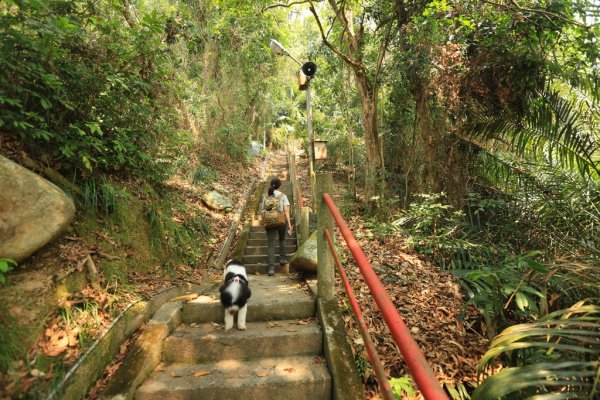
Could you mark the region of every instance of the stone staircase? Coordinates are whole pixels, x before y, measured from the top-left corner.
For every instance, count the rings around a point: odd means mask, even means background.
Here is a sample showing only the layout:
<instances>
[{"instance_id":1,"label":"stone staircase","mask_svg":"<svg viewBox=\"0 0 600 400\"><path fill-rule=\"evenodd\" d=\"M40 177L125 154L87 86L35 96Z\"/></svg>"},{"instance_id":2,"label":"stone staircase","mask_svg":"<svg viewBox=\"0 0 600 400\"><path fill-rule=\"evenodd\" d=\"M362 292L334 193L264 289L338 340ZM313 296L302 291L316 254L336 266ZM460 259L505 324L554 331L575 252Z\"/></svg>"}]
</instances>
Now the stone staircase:
<instances>
[{"instance_id":1,"label":"stone staircase","mask_svg":"<svg viewBox=\"0 0 600 400\"><path fill-rule=\"evenodd\" d=\"M263 228L253 219L243 257L249 277L252 294L248 307L246 331L233 330L225 331L223 325L223 309L219 302L218 291L200 296L184 304L181 314L182 324L165 340L161 366L136 390L135 398L140 400L159 399L192 399L229 400L233 399L290 400L328 400L332 398L332 379L324 355L323 333L316 319L316 302L301 275L283 273L278 266L278 249L276 249L276 273L274 277L267 276L267 239ZM275 155L272 160L269 177L278 176L283 180L281 190L292 200L291 185L287 179L287 166L285 157ZM286 238L286 253L290 256L296 249L296 237Z\"/></svg>"}]
</instances>

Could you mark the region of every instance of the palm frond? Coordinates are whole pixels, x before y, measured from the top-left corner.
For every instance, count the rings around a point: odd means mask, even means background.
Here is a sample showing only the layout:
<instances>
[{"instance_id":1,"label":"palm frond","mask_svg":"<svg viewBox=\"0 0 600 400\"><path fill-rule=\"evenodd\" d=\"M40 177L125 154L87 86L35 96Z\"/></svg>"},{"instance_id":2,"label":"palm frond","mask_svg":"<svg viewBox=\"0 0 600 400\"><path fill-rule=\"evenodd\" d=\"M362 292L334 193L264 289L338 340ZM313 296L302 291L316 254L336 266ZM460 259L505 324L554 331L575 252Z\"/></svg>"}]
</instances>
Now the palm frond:
<instances>
[{"instance_id":1,"label":"palm frond","mask_svg":"<svg viewBox=\"0 0 600 400\"><path fill-rule=\"evenodd\" d=\"M511 393L519 392L519 398L573 398L588 397L597 392L598 381L597 377L600 372L600 306L581 301L571 307L554 312L532 323L515 325L506 329L494 339L488 351L483 357L478 367L479 374L483 374L487 369L499 356L503 356L510 367L488 378L474 392L473 399L501 398Z\"/></svg>"},{"instance_id":2,"label":"palm frond","mask_svg":"<svg viewBox=\"0 0 600 400\"><path fill-rule=\"evenodd\" d=\"M485 380L475 391L472 396L472 400L500 399L514 392L526 392L520 394L517 398L534 400L547 399L562 399L585 398L587 393L592 393L595 384L594 379L600 367L600 362L596 361L582 362L571 362L554 363L550 362L505 369Z\"/></svg>"},{"instance_id":3,"label":"palm frond","mask_svg":"<svg viewBox=\"0 0 600 400\"><path fill-rule=\"evenodd\" d=\"M467 133L471 137L485 141L484 147L493 152L499 148L502 151L510 151L525 159L559 167L566 171L576 171L585 179L598 179L600 175L600 162L598 158L600 146L592 132L594 131L589 119L585 117L582 104L562 97L555 91L546 90L530 100L527 113L520 117L495 114L484 110L472 125Z\"/></svg>"},{"instance_id":4,"label":"palm frond","mask_svg":"<svg viewBox=\"0 0 600 400\"><path fill-rule=\"evenodd\" d=\"M566 172L559 167L524 160L510 153L490 152L475 142L468 142L479 149L478 165L477 172L484 186L497 188L507 195L514 199L512 206L515 212L523 216L535 215L541 230L551 237L551 242L566 249L573 249L574 241L591 254L598 253L597 230L600 225L600 182L585 180L578 174Z\"/></svg>"}]
</instances>

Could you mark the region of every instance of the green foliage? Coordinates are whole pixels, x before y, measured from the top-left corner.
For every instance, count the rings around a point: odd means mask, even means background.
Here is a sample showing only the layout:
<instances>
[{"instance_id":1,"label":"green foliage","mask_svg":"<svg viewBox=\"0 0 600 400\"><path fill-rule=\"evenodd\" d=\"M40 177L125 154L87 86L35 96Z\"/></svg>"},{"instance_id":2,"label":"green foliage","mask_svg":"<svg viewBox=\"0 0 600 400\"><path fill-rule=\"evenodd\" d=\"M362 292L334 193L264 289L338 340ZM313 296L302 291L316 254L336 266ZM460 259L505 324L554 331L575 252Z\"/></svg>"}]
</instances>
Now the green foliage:
<instances>
[{"instance_id":1,"label":"green foliage","mask_svg":"<svg viewBox=\"0 0 600 400\"><path fill-rule=\"evenodd\" d=\"M410 376L404 376L406 377L392 378L389 380L390 386L395 397L395 398L400 399L407 395L410 397L414 396L413 381Z\"/></svg>"},{"instance_id":2,"label":"green foliage","mask_svg":"<svg viewBox=\"0 0 600 400\"><path fill-rule=\"evenodd\" d=\"M450 384L445 384L444 386L450 396L454 400L470 400L471 398L470 394L473 390L469 390L462 382L458 382L454 385Z\"/></svg>"},{"instance_id":3,"label":"green foliage","mask_svg":"<svg viewBox=\"0 0 600 400\"><path fill-rule=\"evenodd\" d=\"M360 354L355 354L355 363L358 371L361 377L365 377L368 371L372 369L368 359Z\"/></svg>"},{"instance_id":4,"label":"green foliage","mask_svg":"<svg viewBox=\"0 0 600 400\"><path fill-rule=\"evenodd\" d=\"M201 166L201 167L197 168L195 172L193 177L193 181L195 184L202 183L211 183L218 180L218 174L213 168Z\"/></svg>"},{"instance_id":5,"label":"green foliage","mask_svg":"<svg viewBox=\"0 0 600 400\"><path fill-rule=\"evenodd\" d=\"M127 195L125 191L117 187L107 179L104 177L98 180L90 179L83 182L82 204L85 209L93 214L98 213L103 216L115 216L118 221L121 217L120 214L122 211L119 202Z\"/></svg>"},{"instance_id":6,"label":"green foliage","mask_svg":"<svg viewBox=\"0 0 600 400\"><path fill-rule=\"evenodd\" d=\"M500 357L509 367L486 379L473 394L473 399L507 398L539 398L543 395L554 398L593 398L599 393L600 355L600 326L599 321L600 307L582 301L566 309L557 311L532 323L516 325L506 329L494 340L478 366L480 375Z\"/></svg>"},{"instance_id":7,"label":"green foliage","mask_svg":"<svg viewBox=\"0 0 600 400\"><path fill-rule=\"evenodd\" d=\"M555 306L587 296L597 296L597 260L591 259L586 262L560 262L556 263L542 262L548 253L539 251L525 251L519 254L519 250L530 244L537 235L538 224L533 209L538 205L530 199L523 210L515 209L516 202L495 198L483 198L475 193L470 193L465 213L455 212L450 205L443 203L443 194L423 195L416 196L422 201L412 203L392 225L408 238L407 243L422 253L431 255L438 263L458 277L466 295L467 303L479 310L486 324L488 336L492 338L498 330L513 320L531 320L548 313L549 298L560 293L561 299Z\"/></svg>"},{"instance_id":8,"label":"green foliage","mask_svg":"<svg viewBox=\"0 0 600 400\"><path fill-rule=\"evenodd\" d=\"M0 258L0 284L4 284L6 281L6 277L8 273L12 268L17 266L17 262L15 260L8 258Z\"/></svg>"},{"instance_id":9,"label":"green foliage","mask_svg":"<svg viewBox=\"0 0 600 400\"><path fill-rule=\"evenodd\" d=\"M98 305L95 301L86 301L71 307L64 307L60 308L59 313L68 329L72 329L76 328L78 332L77 337L79 343L82 348L85 349L93 343L94 332L96 332L101 326L101 320L98 313Z\"/></svg>"},{"instance_id":10,"label":"green foliage","mask_svg":"<svg viewBox=\"0 0 600 400\"><path fill-rule=\"evenodd\" d=\"M539 313L538 303L546 301L546 296L541 290L542 283L536 274L547 274L547 270L544 266L536 262L534 258L539 253L531 253L517 256L507 256L500 262L496 264L490 264L491 259L484 259L488 264L479 265L475 268L467 270L463 269L451 269L452 273L461 278L461 285L467 295L467 304L471 304L478 309L486 322L488 335L491 339L495 335L499 323L505 323L507 311L513 312L513 319L528 319L535 318Z\"/></svg>"},{"instance_id":11,"label":"green foliage","mask_svg":"<svg viewBox=\"0 0 600 400\"><path fill-rule=\"evenodd\" d=\"M63 170L80 171L88 174L95 170L114 171L125 169L160 181L163 172L152 161L154 142L174 117L168 108L157 106L156 97L171 63L164 50L168 46L162 40L168 10L140 10L138 25L132 29L121 16L122 7L108 2L67 1L59 0L44 2L26 1L9 1L0 17L0 64L5 72L0 77L0 102L4 105L0 110L0 126L6 131L17 135L35 152L42 152L54 159L60 158Z\"/></svg>"},{"instance_id":12,"label":"green foliage","mask_svg":"<svg viewBox=\"0 0 600 400\"><path fill-rule=\"evenodd\" d=\"M211 233L209 224L205 222L201 215L191 215L183 219L178 215L184 215L184 210L182 205L178 205L176 199L172 199L166 198L164 203L160 207L153 203L151 204L147 212L150 224L150 242L152 251L156 253L164 249L169 254L172 252L187 261L192 265L196 265L203 252L202 247L202 240L207 238Z\"/></svg>"},{"instance_id":13,"label":"green foliage","mask_svg":"<svg viewBox=\"0 0 600 400\"><path fill-rule=\"evenodd\" d=\"M508 119L503 116L480 116L477 123L472 125L472 136L486 140L500 141L509 144L511 149L519 156L549 166L559 166L565 171L573 171L580 174L583 181L597 178L600 171L599 162L594 156L600 149L594 135L595 127L600 121L585 121L586 108L581 108L581 101L572 101L564 98L556 91L549 88L545 91L536 93L528 102L528 108L521 120Z\"/></svg>"},{"instance_id":14,"label":"green foliage","mask_svg":"<svg viewBox=\"0 0 600 400\"><path fill-rule=\"evenodd\" d=\"M416 250L425 254L430 254L439 259L458 250L466 249L477 246L465 239L463 221L464 213L459 210L452 210L452 206L441 202L446 197L444 193L437 194L418 194L414 196L420 200L410 204L409 208L402 213L402 217L394 221L393 225L407 235L408 244L413 246Z\"/></svg>"}]
</instances>

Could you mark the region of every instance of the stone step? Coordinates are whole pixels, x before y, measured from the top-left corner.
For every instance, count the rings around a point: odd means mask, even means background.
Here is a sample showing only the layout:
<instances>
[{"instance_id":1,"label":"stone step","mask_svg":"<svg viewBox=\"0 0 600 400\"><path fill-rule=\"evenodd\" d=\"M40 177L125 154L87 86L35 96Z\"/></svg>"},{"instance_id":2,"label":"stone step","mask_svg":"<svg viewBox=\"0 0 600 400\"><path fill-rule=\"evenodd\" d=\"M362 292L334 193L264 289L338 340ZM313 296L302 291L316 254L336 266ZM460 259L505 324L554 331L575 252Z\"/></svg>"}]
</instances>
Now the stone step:
<instances>
[{"instance_id":1,"label":"stone step","mask_svg":"<svg viewBox=\"0 0 600 400\"><path fill-rule=\"evenodd\" d=\"M274 177L278 177L281 181L289 179L288 178L288 173L287 169L280 169L276 170L269 170L267 174L268 179L266 180L269 181Z\"/></svg>"},{"instance_id":2,"label":"stone step","mask_svg":"<svg viewBox=\"0 0 600 400\"><path fill-rule=\"evenodd\" d=\"M249 239L265 239L267 238L266 233L264 227L260 226L261 227L251 227L249 234ZM291 239L296 240L296 232L294 231L292 235L293 236L290 236L286 234L286 240ZM277 239L278 241L278 237L277 235Z\"/></svg>"},{"instance_id":3,"label":"stone step","mask_svg":"<svg viewBox=\"0 0 600 400\"><path fill-rule=\"evenodd\" d=\"M172 335L166 339L163 355L163 361L170 363L196 363L229 359L244 360L271 357L281 357L322 354L323 349L322 332L316 320L287 320L268 322L248 322L246 332L235 329L226 332L222 326L216 326L209 323L196 326L180 326Z\"/></svg>"},{"instance_id":4,"label":"stone step","mask_svg":"<svg viewBox=\"0 0 600 400\"><path fill-rule=\"evenodd\" d=\"M258 246L246 246L244 251L244 255L264 255L268 254L268 246L265 241L264 245ZM297 248L295 243L291 244L292 243L286 243L286 253L289 255L293 254ZM279 244L277 240L275 247L275 254L278 255L279 253Z\"/></svg>"},{"instance_id":5,"label":"stone step","mask_svg":"<svg viewBox=\"0 0 600 400\"><path fill-rule=\"evenodd\" d=\"M268 272L268 266L267 261L263 263L249 264L245 264L247 273L253 275L266 275ZM278 258L276 255L275 262L275 275L284 274L288 274L288 270L284 271L284 266L280 266Z\"/></svg>"},{"instance_id":6,"label":"stone step","mask_svg":"<svg viewBox=\"0 0 600 400\"><path fill-rule=\"evenodd\" d=\"M255 235L251 234L248 239L246 245L249 246L268 246L268 241L266 237L266 233L265 235ZM296 240L295 236L293 237L286 237L285 241L286 245L286 248L289 248L291 246L296 246L297 241Z\"/></svg>"},{"instance_id":7,"label":"stone step","mask_svg":"<svg viewBox=\"0 0 600 400\"><path fill-rule=\"evenodd\" d=\"M264 263L268 263L268 254L259 254L257 255L243 255L242 262L247 265ZM275 261L277 263L279 263L279 251L278 246L276 246ZM289 261L294 252L286 252L287 261Z\"/></svg>"},{"instance_id":8,"label":"stone step","mask_svg":"<svg viewBox=\"0 0 600 400\"><path fill-rule=\"evenodd\" d=\"M253 233L255 232L264 233L266 234L265 229L265 227L261 225L257 226L251 226L250 228L250 232ZM292 236L288 236L295 238L295 234L292 234ZM292 224L294 223L293 219L291 220Z\"/></svg>"},{"instance_id":9,"label":"stone step","mask_svg":"<svg viewBox=\"0 0 600 400\"><path fill-rule=\"evenodd\" d=\"M331 400L332 385L331 376L322 357L309 356L307 357L294 357L266 358L252 361L230 360L204 364L173 364L162 370L155 371L151 376L136 392L136 400L164 399L191 400L201 399L220 400L242 399L255 400Z\"/></svg>"},{"instance_id":10,"label":"stone step","mask_svg":"<svg viewBox=\"0 0 600 400\"><path fill-rule=\"evenodd\" d=\"M277 275L273 277L262 275L253 275L249 270L248 275L252 295L248 302L247 322L307 318L315 315L317 305L299 275ZM213 293L202 295L184 305L182 311L182 322L187 324L211 322L224 323L224 310L220 302L218 288Z\"/></svg>"}]
</instances>

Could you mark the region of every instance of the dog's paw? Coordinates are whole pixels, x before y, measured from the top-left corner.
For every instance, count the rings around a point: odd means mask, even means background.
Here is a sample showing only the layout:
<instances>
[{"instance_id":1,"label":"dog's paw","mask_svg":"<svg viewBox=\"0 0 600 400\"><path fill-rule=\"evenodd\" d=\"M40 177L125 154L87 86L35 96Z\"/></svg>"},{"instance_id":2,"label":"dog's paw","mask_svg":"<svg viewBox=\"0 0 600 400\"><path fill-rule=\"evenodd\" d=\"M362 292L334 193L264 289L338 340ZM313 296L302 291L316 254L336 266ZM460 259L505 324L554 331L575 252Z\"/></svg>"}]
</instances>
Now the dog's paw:
<instances>
[{"instance_id":1,"label":"dog's paw","mask_svg":"<svg viewBox=\"0 0 600 400\"><path fill-rule=\"evenodd\" d=\"M232 329L233 327L233 325L226 325L225 327L225 331L228 331Z\"/></svg>"},{"instance_id":2,"label":"dog's paw","mask_svg":"<svg viewBox=\"0 0 600 400\"><path fill-rule=\"evenodd\" d=\"M244 324L242 325L238 325L238 330L246 330L246 325Z\"/></svg>"}]
</instances>

